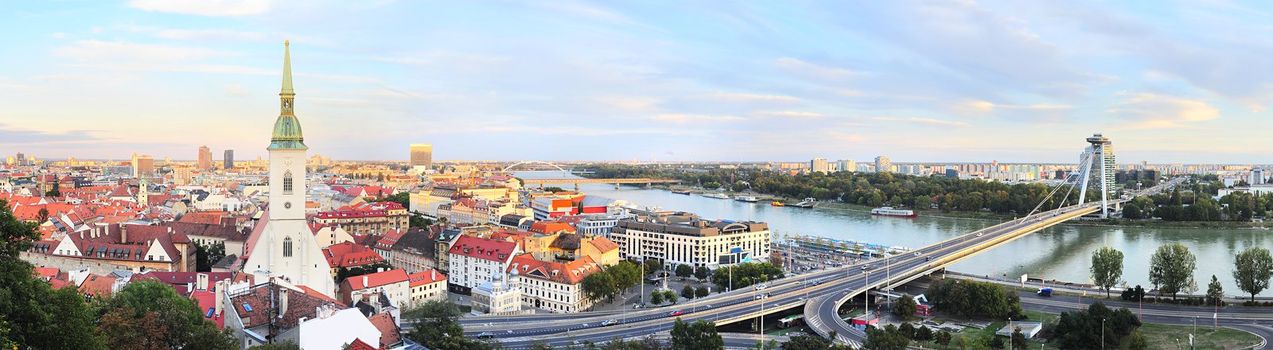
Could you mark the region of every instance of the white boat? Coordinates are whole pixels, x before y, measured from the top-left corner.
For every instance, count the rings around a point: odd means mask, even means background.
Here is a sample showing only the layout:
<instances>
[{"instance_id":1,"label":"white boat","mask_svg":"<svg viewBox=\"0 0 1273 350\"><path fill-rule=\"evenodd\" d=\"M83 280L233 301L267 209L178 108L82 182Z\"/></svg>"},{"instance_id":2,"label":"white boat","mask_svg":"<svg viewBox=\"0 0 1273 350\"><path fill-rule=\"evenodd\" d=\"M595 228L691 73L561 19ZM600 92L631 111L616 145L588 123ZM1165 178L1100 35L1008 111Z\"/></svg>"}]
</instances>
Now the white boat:
<instances>
[{"instance_id":1,"label":"white boat","mask_svg":"<svg viewBox=\"0 0 1273 350\"><path fill-rule=\"evenodd\" d=\"M803 200L797 203L793 204L788 204L788 206L803 208L811 208L815 207L817 202L815 198L810 197Z\"/></svg>"},{"instance_id":2,"label":"white boat","mask_svg":"<svg viewBox=\"0 0 1273 350\"><path fill-rule=\"evenodd\" d=\"M702 195L705 196L703 197L718 199L729 199L731 198L727 195L722 193L710 193Z\"/></svg>"},{"instance_id":3,"label":"white boat","mask_svg":"<svg viewBox=\"0 0 1273 350\"><path fill-rule=\"evenodd\" d=\"M912 218L917 216L913 210L905 209L897 209L890 207L881 207L879 208L875 208L870 211L872 215L888 216L901 217L907 217Z\"/></svg>"},{"instance_id":4,"label":"white boat","mask_svg":"<svg viewBox=\"0 0 1273 350\"><path fill-rule=\"evenodd\" d=\"M736 201L752 203L758 202L758 198L753 196L739 196L735 198Z\"/></svg>"}]
</instances>

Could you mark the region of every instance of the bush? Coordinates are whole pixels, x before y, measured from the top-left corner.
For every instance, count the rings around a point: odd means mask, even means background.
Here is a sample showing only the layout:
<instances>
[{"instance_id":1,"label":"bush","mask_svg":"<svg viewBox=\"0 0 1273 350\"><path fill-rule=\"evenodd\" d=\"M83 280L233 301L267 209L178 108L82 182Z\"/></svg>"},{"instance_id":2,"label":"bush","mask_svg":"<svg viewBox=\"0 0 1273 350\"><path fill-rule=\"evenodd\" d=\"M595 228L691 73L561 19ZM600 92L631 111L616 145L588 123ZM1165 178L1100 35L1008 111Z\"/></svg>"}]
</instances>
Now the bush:
<instances>
[{"instance_id":1,"label":"bush","mask_svg":"<svg viewBox=\"0 0 1273 350\"><path fill-rule=\"evenodd\" d=\"M1001 286L986 282L966 281L951 279L936 280L926 294L934 307L966 318L979 318L1002 319L1007 318L1020 319L1023 314L1018 296Z\"/></svg>"}]
</instances>

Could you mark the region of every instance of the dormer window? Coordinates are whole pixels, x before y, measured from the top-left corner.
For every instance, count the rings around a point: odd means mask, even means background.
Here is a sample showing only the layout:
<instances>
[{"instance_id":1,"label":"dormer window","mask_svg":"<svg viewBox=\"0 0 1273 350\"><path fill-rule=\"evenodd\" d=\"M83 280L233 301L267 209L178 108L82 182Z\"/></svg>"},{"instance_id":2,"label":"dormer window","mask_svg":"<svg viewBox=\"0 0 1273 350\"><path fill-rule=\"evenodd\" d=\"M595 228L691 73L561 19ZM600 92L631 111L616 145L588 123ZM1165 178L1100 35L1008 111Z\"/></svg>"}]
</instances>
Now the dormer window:
<instances>
[{"instance_id":1,"label":"dormer window","mask_svg":"<svg viewBox=\"0 0 1273 350\"><path fill-rule=\"evenodd\" d=\"M284 194L292 194L293 190L293 178L292 174L289 170L284 173L283 178L283 190Z\"/></svg>"}]
</instances>

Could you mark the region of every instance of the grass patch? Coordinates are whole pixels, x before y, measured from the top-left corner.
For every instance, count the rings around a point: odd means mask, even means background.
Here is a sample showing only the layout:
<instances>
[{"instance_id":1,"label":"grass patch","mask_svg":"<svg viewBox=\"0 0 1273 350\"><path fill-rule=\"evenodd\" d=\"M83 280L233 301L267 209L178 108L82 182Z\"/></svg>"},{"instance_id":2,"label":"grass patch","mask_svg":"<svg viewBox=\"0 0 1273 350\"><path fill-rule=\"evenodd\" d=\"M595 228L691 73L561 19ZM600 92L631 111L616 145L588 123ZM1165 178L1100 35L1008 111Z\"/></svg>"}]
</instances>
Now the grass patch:
<instances>
[{"instance_id":1,"label":"grass patch","mask_svg":"<svg viewBox=\"0 0 1273 350\"><path fill-rule=\"evenodd\" d=\"M1040 322L1046 324L1055 324L1056 320L1059 319L1059 314L1041 312L1037 311L1025 311L1024 313L1029 319L1025 321L1034 322Z\"/></svg>"},{"instance_id":2,"label":"grass patch","mask_svg":"<svg viewBox=\"0 0 1273 350\"><path fill-rule=\"evenodd\" d=\"M1195 349L1233 349L1253 345L1259 343L1259 336L1243 331L1226 328L1214 329L1208 326L1198 325L1194 340ZM1150 349L1177 349L1177 338L1182 347L1188 348L1188 334L1195 329L1191 326L1164 325L1158 324L1146 324L1139 328L1147 340Z\"/></svg>"}]
</instances>

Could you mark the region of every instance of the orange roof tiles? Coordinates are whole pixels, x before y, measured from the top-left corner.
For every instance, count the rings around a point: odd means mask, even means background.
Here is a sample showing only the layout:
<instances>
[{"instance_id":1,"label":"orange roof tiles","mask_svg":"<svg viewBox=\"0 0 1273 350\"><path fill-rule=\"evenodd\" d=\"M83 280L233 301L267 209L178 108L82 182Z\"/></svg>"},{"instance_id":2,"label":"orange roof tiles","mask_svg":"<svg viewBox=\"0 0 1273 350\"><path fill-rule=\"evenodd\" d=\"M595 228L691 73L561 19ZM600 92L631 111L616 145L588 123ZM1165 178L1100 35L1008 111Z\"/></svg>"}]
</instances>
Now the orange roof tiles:
<instances>
[{"instance_id":1,"label":"orange roof tiles","mask_svg":"<svg viewBox=\"0 0 1273 350\"><path fill-rule=\"evenodd\" d=\"M520 276L546 280L564 284L579 284L585 277L601 270L601 266L588 257L583 257L567 263L537 261L531 253L515 256L507 268L509 273L515 272Z\"/></svg>"},{"instance_id":2,"label":"orange roof tiles","mask_svg":"<svg viewBox=\"0 0 1273 350\"><path fill-rule=\"evenodd\" d=\"M410 287L414 287L441 281L447 280L447 276L435 269L431 269L422 271L408 275Z\"/></svg>"},{"instance_id":3,"label":"orange roof tiles","mask_svg":"<svg viewBox=\"0 0 1273 350\"><path fill-rule=\"evenodd\" d=\"M358 290L377 287L395 283L404 282L409 280L405 270L399 269L390 270L346 278L342 283L350 288L348 290Z\"/></svg>"}]
</instances>

